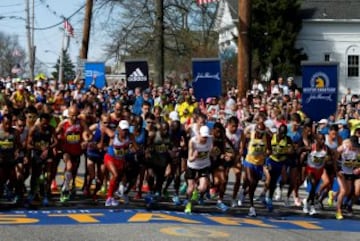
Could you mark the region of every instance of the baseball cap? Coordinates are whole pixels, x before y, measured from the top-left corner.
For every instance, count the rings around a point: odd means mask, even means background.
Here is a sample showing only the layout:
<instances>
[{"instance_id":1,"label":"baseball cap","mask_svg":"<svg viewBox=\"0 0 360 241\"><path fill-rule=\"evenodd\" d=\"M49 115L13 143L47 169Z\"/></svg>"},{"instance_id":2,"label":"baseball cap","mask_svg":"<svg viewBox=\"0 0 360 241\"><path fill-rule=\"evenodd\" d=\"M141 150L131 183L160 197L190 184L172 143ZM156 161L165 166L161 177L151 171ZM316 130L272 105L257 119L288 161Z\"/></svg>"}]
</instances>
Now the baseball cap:
<instances>
[{"instance_id":1,"label":"baseball cap","mask_svg":"<svg viewBox=\"0 0 360 241\"><path fill-rule=\"evenodd\" d=\"M210 131L208 127L206 126L201 126L199 133L200 133L200 137L209 137L210 135Z\"/></svg>"},{"instance_id":2,"label":"baseball cap","mask_svg":"<svg viewBox=\"0 0 360 241\"><path fill-rule=\"evenodd\" d=\"M125 129L129 129L129 125L128 121L124 120L121 120L119 123L119 125L120 129L125 130Z\"/></svg>"},{"instance_id":3,"label":"baseball cap","mask_svg":"<svg viewBox=\"0 0 360 241\"><path fill-rule=\"evenodd\" d=\"M328 124L328 120L326 119L322 119L317 123L320 124Z\"/></svg>"}]
</instances>

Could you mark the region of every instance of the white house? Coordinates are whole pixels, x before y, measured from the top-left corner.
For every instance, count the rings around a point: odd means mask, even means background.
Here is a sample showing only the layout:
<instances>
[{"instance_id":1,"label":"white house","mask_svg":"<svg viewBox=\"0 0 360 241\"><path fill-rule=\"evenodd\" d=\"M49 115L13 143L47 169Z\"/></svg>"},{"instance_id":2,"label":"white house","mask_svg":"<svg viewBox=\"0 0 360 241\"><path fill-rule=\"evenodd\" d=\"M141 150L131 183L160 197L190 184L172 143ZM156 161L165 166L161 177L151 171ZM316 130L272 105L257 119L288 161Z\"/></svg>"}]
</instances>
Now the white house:
<instances>
[{"instance_id":1,"label":"white house","mask_svg":"<svg viewBox=\"0 0 360 241\"><path fill-rule=\"evenodd\" d=\"M304 50L308 57L308 61L315 62L330 61L339 62L339 95L341 96L346 93L347 88L351 88L353 93L360 94L360 0L303 0L301 10L303 21L302 29L299 34L296 45ZM236 47L235 39L238 34L237 28L238 0L221 0L217 16L216 31L219 31L219 47L221 51L229 46Z\"/></svg>"}]
</instances>

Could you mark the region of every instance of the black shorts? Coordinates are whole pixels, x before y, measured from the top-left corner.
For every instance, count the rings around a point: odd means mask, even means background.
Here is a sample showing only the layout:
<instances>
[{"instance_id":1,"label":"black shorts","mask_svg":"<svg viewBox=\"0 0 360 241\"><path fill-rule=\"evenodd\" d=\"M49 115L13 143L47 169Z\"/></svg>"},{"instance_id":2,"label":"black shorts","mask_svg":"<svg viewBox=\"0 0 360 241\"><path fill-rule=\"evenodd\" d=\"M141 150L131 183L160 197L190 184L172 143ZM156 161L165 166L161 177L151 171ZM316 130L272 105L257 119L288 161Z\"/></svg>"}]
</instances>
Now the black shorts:
<instances>
[{"instance_id":1,"label":"black shorts","mask_svg":"<svg viewBox=\"0 0 360 241\"><path fill-rule=\"evenodd\" d=\"M357 177L353 174L344 174L344 179L350 181L357 179L354 177Z\"/></svg>"},{"instance_id":2,"label":"black shorts","mask_svg":"<svg viewBox=\"0 0 360 241\"><path fill-rule=\"evenodd\" d=\"M186 171L185 172L185 179L188 179L193 180L197 178L204 177L209 177L210 175L211 169L210 167L211 166L200 169L193 169L188 167Z\"/></svg>"}]
</instances>

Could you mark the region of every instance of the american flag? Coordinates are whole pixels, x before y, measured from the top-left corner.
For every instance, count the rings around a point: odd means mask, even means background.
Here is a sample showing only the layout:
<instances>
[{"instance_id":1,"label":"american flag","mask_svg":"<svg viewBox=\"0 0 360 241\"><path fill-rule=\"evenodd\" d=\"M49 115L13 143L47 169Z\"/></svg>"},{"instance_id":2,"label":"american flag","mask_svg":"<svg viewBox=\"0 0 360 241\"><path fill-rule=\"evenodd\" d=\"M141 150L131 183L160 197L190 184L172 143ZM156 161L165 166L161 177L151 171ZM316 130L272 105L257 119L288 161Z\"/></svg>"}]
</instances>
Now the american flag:
<instances>
[{"instance_id":1,"label":"american flag","mask_svg":"<svg viewBox=\"0 0 360 241\"><path fill-rule=\"evenodd\" d=\"M209 4L207 3L217 2L221 0L196 0L196 1L198 5Z\"/></svg>"},{"instance_id":2,"label":"american flag","mask_svg":"<svg viewBox=\"0 0 360 241\"><path fill-rule=\"evenodd\" d=\"M70 23L66 18L64 21L64 28L66 32L67 30L68 35L73 37L74 35L74 29Z\"/></svg>"},{"instance_id":3,"label":"american flag","mask_svg":"<svg viewBox=\"0 0 360 241\"><path fill-rule=\"evenodd\" d=\"M15 57L21 57L22 55L22 53L18 50L20 49L15 48L12 53L12 56Z\"/></svg>"}]
</instances>

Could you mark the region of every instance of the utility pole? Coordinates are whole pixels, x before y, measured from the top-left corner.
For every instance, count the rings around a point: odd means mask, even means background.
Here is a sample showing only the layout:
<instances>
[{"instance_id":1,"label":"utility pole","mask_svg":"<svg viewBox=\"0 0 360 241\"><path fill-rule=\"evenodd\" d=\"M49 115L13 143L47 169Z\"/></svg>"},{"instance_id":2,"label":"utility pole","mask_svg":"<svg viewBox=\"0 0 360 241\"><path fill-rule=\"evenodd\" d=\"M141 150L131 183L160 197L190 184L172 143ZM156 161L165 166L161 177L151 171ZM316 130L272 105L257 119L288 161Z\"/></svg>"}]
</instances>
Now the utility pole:
<instances>
[{"instance_id":1,"label":"utility pole","mask_svg":"<svg viewBox=\"0 0 360 241\"><path fill-rule=\"evenodd\" d=\"M84 19L83 30L83 34L81 47L80 54L80 59L85 60L87 59L88 55L88 51L90 35L91 25L92 16L93 0L87 0L86 3L85 15Z\"/></svg>"},{"instance_id":2,"label":"utility pole","mask_svg":"<svg viewBox=\"0 0 360 241\"><path fill-rule=\"evenodd\" d=\"M160 85L164 85L164 15L163 0L156 0L156 24L155 28L156 46L155 67L157 72L155 81Z\"/></svg>"},{"instance_id":3,"label":"utility pole","mask_svg":"<svg viewBox=\"0 0 360 241\"><path fill-rule=\"evenodd\" d=\"M250 83L250 60L251 62L250 53L250 45L249 36L251 17L251 0L238 0L238 4L239 26L238 49L238 61L237 78L238 92L238 96L242 97L246 97L246 93L249 87Z\"/></svg>"},{"instance_id":4,"label":"utility pole","mask_svg":"<svg viewBox=\"0 0 360 241\"><path fill-rule=\"evenodd\" d=\"M32 0L32 16L31 33L31 41L32 53L31 51L32 57L32 61L30 65L31 71L31 79L34 80L35 76L35 63L36 49L34 37L35 17L35 2L36 1Z\"/></svg>"},{"instance_id":5,"label":"utility pole","mask_svg":"<svg viewBox=\"0 0 360 241\"><path fill-rule=\"evenodd\" d=\"M28 59L30 78L32 80L34 80L34 76L32 68L33 64L33 56L34 58L33 49L31 32L30 13L30 0L25 0L25 4L26 20L26 30L27 36L28 54Z\"/></svg>"}]
</instances>

